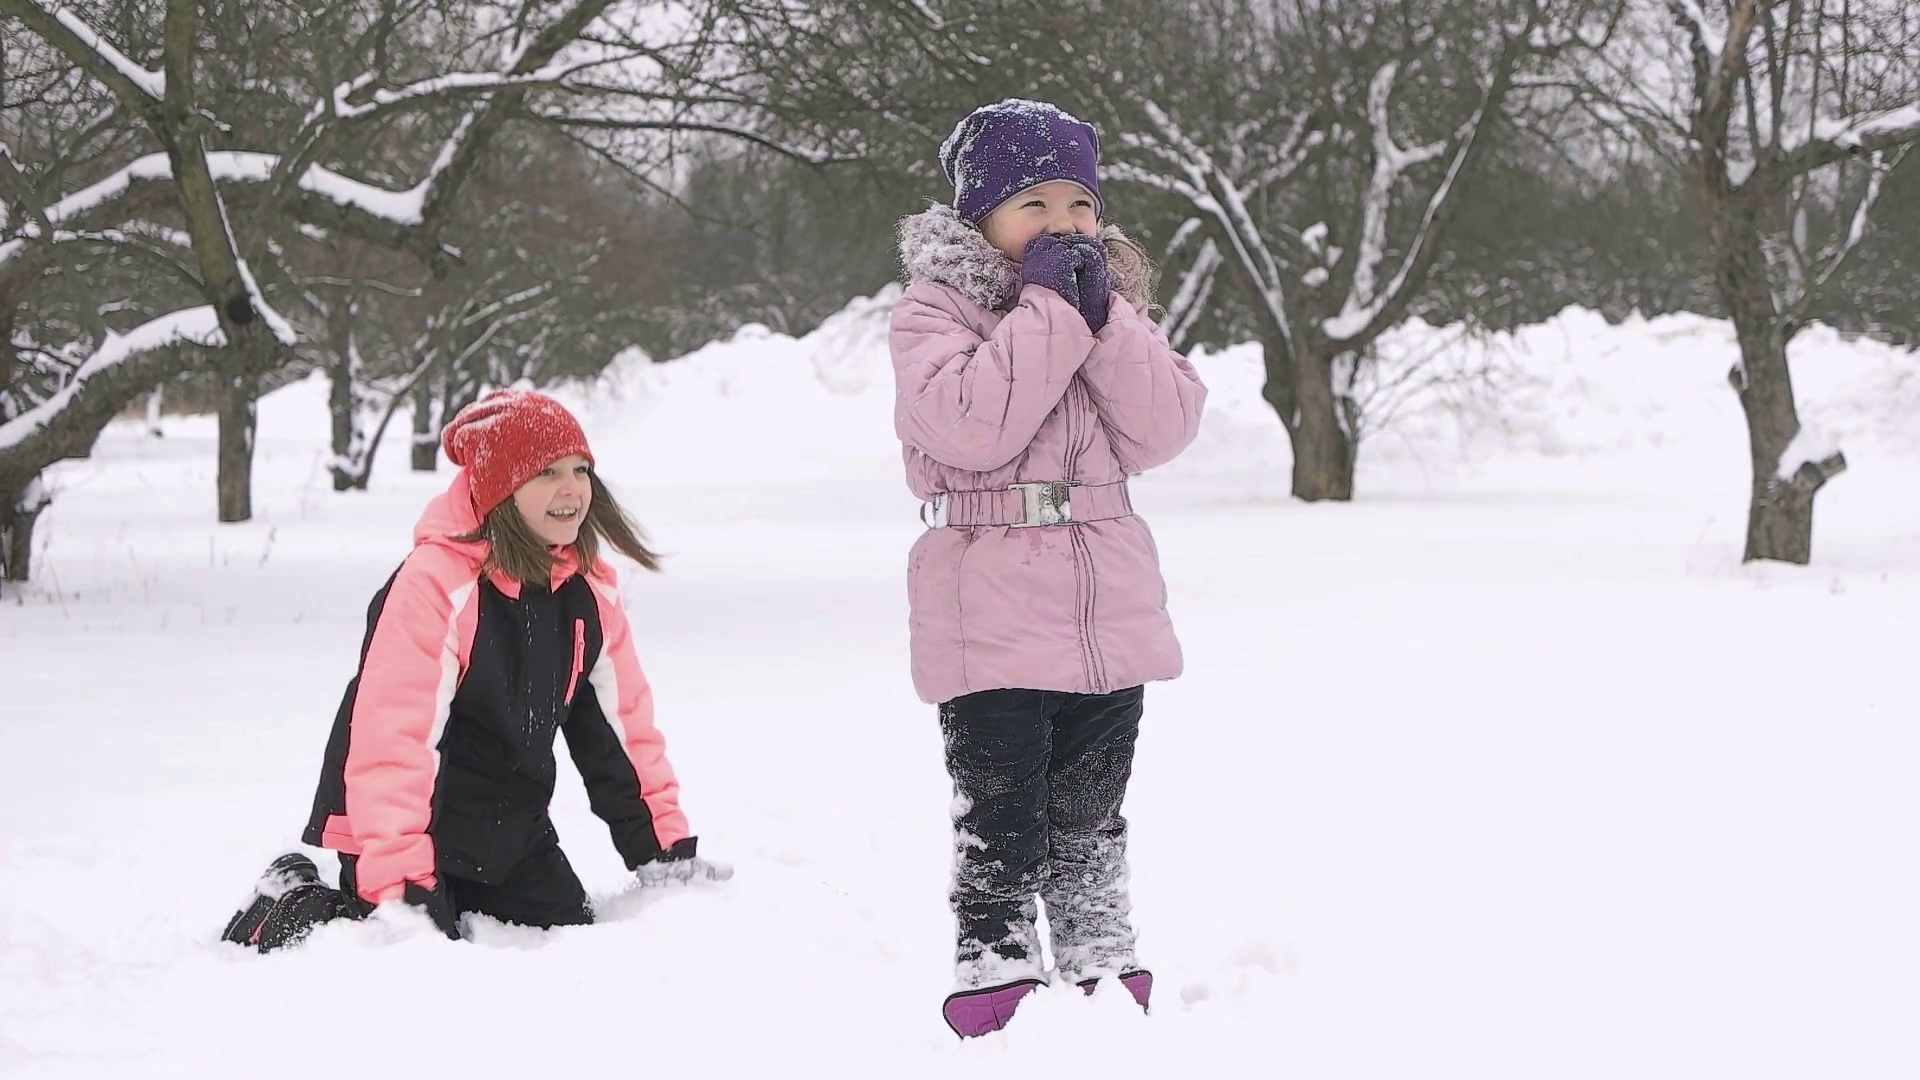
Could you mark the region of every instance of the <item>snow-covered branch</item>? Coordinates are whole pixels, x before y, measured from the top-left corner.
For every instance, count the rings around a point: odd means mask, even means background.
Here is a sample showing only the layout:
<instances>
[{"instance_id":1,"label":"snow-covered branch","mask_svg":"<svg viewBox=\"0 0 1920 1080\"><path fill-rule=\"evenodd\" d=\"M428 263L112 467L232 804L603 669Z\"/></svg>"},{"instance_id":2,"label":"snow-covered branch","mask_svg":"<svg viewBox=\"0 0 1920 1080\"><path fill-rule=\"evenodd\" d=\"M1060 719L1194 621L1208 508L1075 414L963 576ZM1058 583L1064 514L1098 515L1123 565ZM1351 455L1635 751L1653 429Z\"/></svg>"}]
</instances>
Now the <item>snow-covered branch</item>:
<instances>
[{"instance_id":1,"label":"snow-covered branch","mask_svg":"<svg viewBox=\"0 0 1920 1080\"><path fill-rule=\"evenodd\" d=\"M234 254L234 267L256 313L260 315L273 335L282 345L292 348L300 343L300 335L288 319L271 305L259 284L246 258L240 255L240 249L232 231L231 220L224 201L216 189L215 198L219 205L220 216L225 224L227 241Z\"/></svg>"},{"instance_id":2,"label":"snow-covered branch","mask_svg":"<svg viewBox=\"0 0 1920 1080\"><path fill-rule=\"evenodd\" d=\"M79 242L88 242L118 245L136 245L143 241L153 241L161 245L191 250L191 239L183 232L146 222L131 222L127 226L92 230L55 230L43 237L49 244L69 244Z\"/></svg>"},{"instance_id":3,"label":"snow-covered branch","mask_svg":"<svg viewBox=\"0 0 1920 1080\"><path fill-rule=\"evenodd\" d=\"M1920 101L1902 107L1860 117L1850 117L1819 122L1814 128L1814 140L1824 140L1843 150L1861 150L1878 137L1897 138L1920 138Z\"/></svg>"},{"instance_id":4,"label":"snow-covered branch","mask_svg":"<svg viewBox=\"0 0 1920 1080\"><path fill-rule=\"evenodd\" d=\"M1827 432L1803 423L1798 432L1783 451L1776 470L1778 480L1790 483L1801 483L1816 489L1829 478L1846 469L1845 457L1836 439Z\"/></svg>"},{"instance_id":5,"label":"snow-covered branch","mask_svg":"<svg viewBox=\"0 0 1920 1080\"><path fill-rule=\"evenodd\" d=\"M60 390L43 402L0 425L0 454L16 449L34 437L53 430L57 417L95 382L136 359L173 346L193 344L209 347L223 347L225 340L212 306L198 306L160 316L122 335L111 333Z\"/></svg>"},{"instance_id":6,"label":"snow-covered branch","mask_svg":"<svg viewBox=\"0 0 1920 1080\"><path fill-rule=\"evenodd\" d=\"M1117 162L1105 166L1104 170L1111 180L1135 183L1180 196L1196 204L1212 201L1203 191L1180 179L1127 162Z\"/></svg>"},{"instance_id":7,"label":"snow-covered branch","mask_svg":"<svg viewBox=\"0 0 1920 1080\"><path fill-rule=\"evenodd\" d=\"M1312 127L1313 117L1311 112L1302 110L1294 115L1289 129L1277 148L1273 162L1243 189L1243 195L1263 184L1284 182L1303 165L1314 150L1324 142L1326 132Z\"/></svg>"},{"instance_id":8,"label":"snow-covered branch","mask_svg":"<svg viewBox=\"0 0 1920 1080\"><path fill-rule=\"evenodd\" d=\"M1165 246L1165 252L1170 255L1179 251L1195 236L1199 234L1205 223L1199 217L1192 217L1184 220L1169 238Z\"/></svg>"},{"instance_id":9,"label":"snow-covered branch","mask_svg":"<svg viewBox=\"0 0 1920 1080\"><path fill-rule=\"evenodd\" d=\"M1174 295L1168 302L1165 329L1175 349L1184 349L1194 328L1205 309L1224 259L1213 239L1209 236L1201 244L1192 263L1182 277ZM1191 219L1196 226L1199 219Z\"/></svg>"},{"instance_id":10,"label":"snow-covered branch","mask_svg":"<svg viewBox=\"0 0 1920 1080\"><path fill-rule=\"evenodd\" d=\"M1392 279L1376 294L1362 300L1357 271L1355 285L1349 292L1340 314L1325 321L1322 328L1335 341L1349 340L1363 333L1379 319L1382 313L1406 289L1414 268L1423 257L1440 213L1450 198L1481 128L1488 105L1484 101L1467 123L1461 140L1445 176L1428 201L1421 223ZM1366 254L1363 250L1361 266L1366 265Z\"/></svg>"},{"instance_id":11,"label":"snow-covered branch","mask_svg":"<svg viewBox=\"0 0 1920 1080\"><path fill-rule=\"evenodd\" d=\"M1845 264L1864 238L1874 209L1887 176L1898 164L1909 148L1901 147L1889 161L1883 152L1875 152L1872 156L1867 187L1855 209L1846 235L1820 272L1813 285L1807 292L1807 298L1817 296L1819 292Z\"/></svg>"},{"instance_id":12,"label":"snow-covered branch","mask_svg":"<svg viewBox=\"0 0 1920 1080\"><path fill-rule=\"evenodd\" d=\"M1143 151L1158 160L1170 170L1192 175L1192 161L1184 152L1184 148L1168 146L1163 140L1131 132L1121 133L1120 142L1122 146ZM1199 188L1204 191L1204 183Z\"/></svg>"},{"instance_id":13,"label":"snow-covered branch","mask_svg":"<svg viewBox=\"0 0 1920 1080\"><path fill-rule=\"evenodd\" d=\"M1900 107L1865 115L1823 119L1815 124L1807 141L1788 147L1785 153L1762 162L1754 171L1742 188L1761 196L1777 192L1794 178L1843 160L1879 151L1900 149L1920 142L1920 101Z\"/></svg>"},{"instance_id":14,"label":"snow-covered branch","mask_svg":"<svg viewBox=\"0 0 1920 1080\"><path fill-rule=\"evenodd\" d=\"M1237 185L1221 171L1209 153L1188 136L1164 109L1150 99L1141 106L1170 150L1176 151L1194 196L1189 198L1197 209L1219 221L1238 258L1249 274L1264 310L1276 330L1279 343L1287 347L1292 341L1292 325L1278 263L1252 216Z\"/></svg>"},{"instance_id":15,"label":"snow-covered branch","mask_svg":"<svg viewBox=\"0 0 1920 1080\"><path fill-rule=\"evenodd\" d=\"M1336 339L1347 339L1360 331L1371 318L1383 294L1376 291L1379 266L1385 257L1388 222L1395 183L1407 170L1437 158L1446 148L1444 141L1404 149L1395 141L1390 128L1390 104L1399 66L1397 60L1382 64L1369 85L1368 112L1374 155L1374 169L1362 203L1362 224L1351 287L1342 313L1326 322L1326 331ZM1471 123L1477 127L1479 113Z\"/></svg>"},{"instance_id":16,"label":"snow-covered branch","mask_svg":"<svg viewBox=\"0 0 1920 1080\"><path fill-rule=\"evenodd\" d=\"M631 54L566 63L550 64L540 69L522 74L511 71L459 72L429 78L395 89L379 89L363 101L354 100L370 76L340 84L332 94L333 115L341 119L361 119L430 99L489 93L510 88L559 85L583 70L636 58Z\"/></svg>"},{"instance_id":17,"label":"snow-covered branch","mask_svg":"<svg viewBox=\"0 0 1920 1080\"><path fill-rule=\"evenodd\" d=\"M1687 32L1694 47L1709 65L1717 65L1725 52L1726 42L1711 25L1697 0L1670 0L1670 8Z\"/></svg>"},{"instance_id":18,"label":"snow-covered branch","mask_svg":"<svg viewBox=\"0 0 1920 1080\"><path fill-rule=\"evenodd\" d=\"M51 0L7 0L2 6L17 16L32 30L57 47L73 61L106 84L123 98L144 98L151 102L162 101L166 92L165 75L137 64L108 41L67 5Z\"/></svg>"},{"instance_id":19,"label":"snow-covered branch","mask_svg":"<svg viewBox=\"0 0 1920 1080\"><path fill-rule=\"evenodd\" d=\"M434 179L443 171L459 140L472 121L468 117L448 142L426 179L409 189L394 191L358 181L317 165L308 167L299 182L299 189L324 197L339 206L359 210L396 225L420 225L424 216L423 206ZM166 153L153 153L139 158L109 176L44 208L44 218L55 227L62 226L110 201L124 197L136 182L173 180L172 164ZM267 183L281 159L275 154L240 151L208 152L208 165L216 182L228 184ZM15 232L15 238L0 244L0 264L16 254L26 241L45 238L43 225L27 220Z\"/></svg>"},{"instance_id":20,"label":"snow-covered branch","mask_svg":"<svg viewBox=\"0 0 1920 1080\"><path fill-rule=\"evenodd\" d=\"M427 180L421 186L420 213L430 241L435 239L445 220L447 204L477 168L481 156L498 130L522 104L527 87L509 86L487 94L463 119L458 132L446 143ZM522 75L544 70L565 49L576 42L591 24L610 6L613 0L574 0L529 38L518 40L506 51L499 70L512 75Z\"/></svg>"}]
</instances>

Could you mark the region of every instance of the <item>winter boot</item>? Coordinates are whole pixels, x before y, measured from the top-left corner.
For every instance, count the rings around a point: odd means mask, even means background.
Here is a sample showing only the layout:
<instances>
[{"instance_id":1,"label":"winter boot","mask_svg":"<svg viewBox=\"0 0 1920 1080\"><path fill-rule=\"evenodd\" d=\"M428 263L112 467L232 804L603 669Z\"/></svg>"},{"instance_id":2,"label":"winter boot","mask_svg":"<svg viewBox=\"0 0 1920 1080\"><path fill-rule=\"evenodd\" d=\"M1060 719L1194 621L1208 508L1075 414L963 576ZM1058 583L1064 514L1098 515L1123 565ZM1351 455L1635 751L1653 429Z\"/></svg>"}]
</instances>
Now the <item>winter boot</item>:
<instances>
[{"instance_id":1,"label":"winter boot","mask_svg":"<svg viewBox=\"0 0 1920 1080\"><path fill-rule=\"evenodd\" d=\"M1033 899L1009 903L988 902L964 905L960 911L961 936L956 949L956 990L945 1000L942 1012L948 1024L961 1038L981 1036L1000 1029L1007 1023L1020 1001L1037 987L1044 985L1040 945L1034 923L1038 910Z\"/></svg>"},{"instance_id":2,"label":"winter boot","mask_svg":"<svg viewBox=\"0 0 1920 1080\"><path fill-rule=\"evenodd\" d=\"M1024 979L1016 982L955 993L948 997L943 1006L943 1015L951 1029L961 1038L979 1037L1000 1030L1011 1018L1020 1001L1043 983L1038 979Z\"/></svg>"},{"instance_id":3,"label":"winter boot","mask_svg":"<svg viewBox=\"0 0 1920 1080\"><path fill-rule=\"evenodd\" d=\"M1153 982L1152 972L1144 970L1135 970L1120 974L1119 980L1143 1011L1150 1011L1149 1001ZM1078 983L1084 994L1091 996L1095 991L1099 982L1098 978L1083 981Z\"/></svg>"},{"instance_id":4,"label":"winter boot","mask_svg":"<svg viewBox=\"0 0 1920 1080\"><path fill-rule=\"evenodd\" d=\"M301 943L319 925L336 919L360 917L362 913L352 899L341 892L325 885L316 883L296 886L282 895L269 911L256 934L256 946L263 953Z\"/></svg>"},{"instance_id":5,"label":"winter boot","mask_svg":"<svg viewBox=\"0 0 1920 1080\"><path fill-rule=\"evenodd\" d=\"M263 924L280 898L295 888L322 884L317 867L307 856L291 852L274 860L260 878L248 903L233 915L221 936L222 940L242 945L258 945Z\"/></svg>"}]
</instances>

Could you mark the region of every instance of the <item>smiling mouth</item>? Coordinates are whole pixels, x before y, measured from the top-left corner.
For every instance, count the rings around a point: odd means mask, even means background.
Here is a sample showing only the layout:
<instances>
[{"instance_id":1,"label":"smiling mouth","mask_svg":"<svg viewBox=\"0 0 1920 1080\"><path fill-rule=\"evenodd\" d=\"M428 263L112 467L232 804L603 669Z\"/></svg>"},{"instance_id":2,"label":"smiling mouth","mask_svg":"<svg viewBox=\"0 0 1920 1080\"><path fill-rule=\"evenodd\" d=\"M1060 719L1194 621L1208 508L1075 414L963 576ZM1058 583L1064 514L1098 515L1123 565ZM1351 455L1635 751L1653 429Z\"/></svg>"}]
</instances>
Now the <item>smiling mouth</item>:
<instances>
[{"instance_id":1,"label":"smiling mouth","mask_svg":"<svg viewBox=\"0 0 1920 1080\"><path fill-rule=\"evenodd\" d=\"M576 508L568 508L570 509L552 510L547 511L547 516L563 522L569 522L577 519L580 511Z\"/></svg>"}]
</instances>

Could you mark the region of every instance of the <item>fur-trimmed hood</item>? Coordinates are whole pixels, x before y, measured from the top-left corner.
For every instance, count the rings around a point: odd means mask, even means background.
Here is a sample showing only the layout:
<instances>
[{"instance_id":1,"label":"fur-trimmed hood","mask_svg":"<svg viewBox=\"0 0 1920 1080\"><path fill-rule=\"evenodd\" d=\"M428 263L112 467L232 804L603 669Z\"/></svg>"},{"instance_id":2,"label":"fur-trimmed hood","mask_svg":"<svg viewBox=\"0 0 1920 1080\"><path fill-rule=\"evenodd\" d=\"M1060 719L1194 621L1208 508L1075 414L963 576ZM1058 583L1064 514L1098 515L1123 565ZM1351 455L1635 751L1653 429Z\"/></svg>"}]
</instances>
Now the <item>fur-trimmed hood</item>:
<instances>
[{"instance_id":1,"label":"fur-trimmed hood","mask_svg":"<svg viewBox=\"0 0 1920 1080\"><path fill-rule=\"evenodd\" d=\"M947 285L981 306L995 311L1010 307L1017 297L1022 283L1020 267L991 245L977 228L966 223L952 206L936 203L924 211L901 219L897 228L901 265L908 285L929 281ZM1117 226L1106 223L1098 234L1106 249L1114 290L1145 315L1152 302L1152 263L1143 249Z\"/></svg>"}]
</instances>

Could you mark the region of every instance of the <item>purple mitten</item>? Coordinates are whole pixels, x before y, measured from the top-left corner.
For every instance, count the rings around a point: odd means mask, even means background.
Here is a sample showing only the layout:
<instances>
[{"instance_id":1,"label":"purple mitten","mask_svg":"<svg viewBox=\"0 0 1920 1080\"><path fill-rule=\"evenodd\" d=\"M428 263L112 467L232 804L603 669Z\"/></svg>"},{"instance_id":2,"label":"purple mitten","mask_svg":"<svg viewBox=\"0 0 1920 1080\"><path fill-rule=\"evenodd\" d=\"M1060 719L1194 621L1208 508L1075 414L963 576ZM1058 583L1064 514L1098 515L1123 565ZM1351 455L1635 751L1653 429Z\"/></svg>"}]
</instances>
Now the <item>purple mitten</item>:
<instances>
[{"instance_id":1,"label":"purple mitten","mask_svg":"<svg viewBox=\"0 0 1920 1080\"><path fill-rule=\"evenodd\" d=\"M1050 289L1076 308L1080 305L1077 275L1084 258L1084 252L1066 237L1052 234L1041 234L1028 242L1023 252L1022 277L1024 284L1041 286Z\"/></svg>"},{"instance_id":2,"label":"purple mitten","mask_svg":"<svg viewBox=\"0 0 1920 1080\"><path fill-rule=\"evenodd\" d=\"M978 1037L1001 1029L1011 1018L1020 1001L1042 983L1037 979L1028 979L1000 986L960 992L949 996L943 1006L943 1015L951 1028L962 1038Z\"/></svg>"},{"instance_id":3,"label":"purple mitten","mask_svg":"<svg viewBox=\"0 0 1920 1080\"><path fill-rule=\"evenodd\" d=\"M1079 298L1076 306L1091 329L1096 333L1107 323L1112 284L1105 245L1096 237L1083 234L1074 234L1067 239L1082 253L1082 263L1076 274Z\"/></svg>"}]
</instances>

